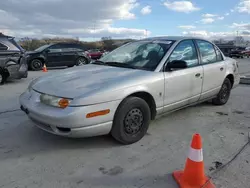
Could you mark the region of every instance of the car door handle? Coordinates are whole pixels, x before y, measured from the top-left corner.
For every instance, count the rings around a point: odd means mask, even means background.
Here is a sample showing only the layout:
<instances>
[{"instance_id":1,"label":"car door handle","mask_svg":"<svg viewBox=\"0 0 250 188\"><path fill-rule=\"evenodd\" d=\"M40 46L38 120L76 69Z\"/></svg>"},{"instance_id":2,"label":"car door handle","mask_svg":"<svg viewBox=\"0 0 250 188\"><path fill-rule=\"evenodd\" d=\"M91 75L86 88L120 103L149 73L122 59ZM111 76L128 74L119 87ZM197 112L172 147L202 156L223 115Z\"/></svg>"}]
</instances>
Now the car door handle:
<instances>
[{"instance_id":1,"label":"car door handle","mask_svg":"<svg viewBox=\"0 0 250 188\"><path fill-rule=\"evenodd\" d=\"M200 75L202 74L198 73L194 76L196 77L200 77Z\"/></svg>"},{"instance_id":2,"label":"car door handle","mask_svg":"<svg viewBox=\"0 0 250 188\"><path fill-rule=\"evenodd\" d=\"M222 67L221 66L220 71L223 71L225 69Z\"/></svg>"}]
</instances>

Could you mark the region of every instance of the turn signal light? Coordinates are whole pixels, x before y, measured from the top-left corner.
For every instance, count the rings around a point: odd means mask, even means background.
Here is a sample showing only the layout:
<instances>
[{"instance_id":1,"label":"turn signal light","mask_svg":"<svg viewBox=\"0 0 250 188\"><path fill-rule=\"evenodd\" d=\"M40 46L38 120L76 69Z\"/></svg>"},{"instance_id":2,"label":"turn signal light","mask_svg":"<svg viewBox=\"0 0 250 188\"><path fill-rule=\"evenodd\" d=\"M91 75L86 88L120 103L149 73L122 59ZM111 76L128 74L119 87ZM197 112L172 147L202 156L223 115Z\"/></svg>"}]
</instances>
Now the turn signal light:
<instances>
[{"instance_id":1,"label":"turn signal light","mask_svg":"<svg viewBox=\"0 0 250 188\"><path fill-rule=\"evenodd\" d=\"M69 100L67 99L62 98L62 100L61 98L58 102L59 107L62 108L66 108L69 104Z\"/></svg>"},{"instance_id":2,"label":"turn signal light","mask_svg":"<svg viewBox=\"0 0 250 188\"><path fill-rule=\"evenodd\" d=\"M92 118L93 117L105 115L110 113L110 109L106 109L106 110L99 111L88 113L86 116L86 118Z\"/></svg>"}]
</instances>

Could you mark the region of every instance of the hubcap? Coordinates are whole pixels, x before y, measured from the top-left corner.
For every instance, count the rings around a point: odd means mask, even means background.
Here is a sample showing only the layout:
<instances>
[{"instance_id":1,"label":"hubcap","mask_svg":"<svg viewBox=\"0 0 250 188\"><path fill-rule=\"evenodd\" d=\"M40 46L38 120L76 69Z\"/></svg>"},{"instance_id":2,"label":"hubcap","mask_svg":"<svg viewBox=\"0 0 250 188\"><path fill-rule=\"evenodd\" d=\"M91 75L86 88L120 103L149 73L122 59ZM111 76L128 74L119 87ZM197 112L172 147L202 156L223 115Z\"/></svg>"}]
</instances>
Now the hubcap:
<instances>
[{"instance_id":1,"label":"hubcap","mask_svg":"<svg viewBox=\"0 0 250 188\"><path fill-rule=\"evenodd\" d=\"M78 66L86 64L86 62L84 58L79 58L78 61Z\"/></svg>"},{"instance_id":2,"label":"hubcap","mask_svg":"<svg viewBox=\"0 0 250 188\"><path fill-rule=\"evenodd\" d=\"M143 115L140 109L136 108L131 110L127 113L127 114L124 120L124 128L126 133L130 135L134 135L136 134L141 130L143 122Z\"/></svg>"},{"instance_id":3,"label":"hubcap","mask_svg":"<svg viewBox=\"0 0 250 188\"><path fill-rule=\"evenodd\" d=\"M36 69L41 67L41 63L37 61L33 62L33 67L36 68Z\"/></svg>"},{"instance_id":4,"label":"hubcap","mask_svg":"<svg viewBox=\"0 0 250 188\"><path fill-rule=\"evenodd\" d=\"M221 92L221 99L223 102L227 101L227 100L229 96L229 89L227 85L225 84L223 84Z\"/></svg>"}]
</instances>

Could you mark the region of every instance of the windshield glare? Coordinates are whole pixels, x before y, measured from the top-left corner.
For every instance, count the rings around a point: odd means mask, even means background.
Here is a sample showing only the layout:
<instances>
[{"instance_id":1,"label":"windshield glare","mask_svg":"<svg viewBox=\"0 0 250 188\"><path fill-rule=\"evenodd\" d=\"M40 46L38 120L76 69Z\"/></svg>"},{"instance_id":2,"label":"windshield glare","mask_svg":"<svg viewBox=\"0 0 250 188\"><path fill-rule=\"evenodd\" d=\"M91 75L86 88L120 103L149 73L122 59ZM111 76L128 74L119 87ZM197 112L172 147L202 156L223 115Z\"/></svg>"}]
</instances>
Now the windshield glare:
<instances>
[{"instance_id":1,"label":"windshield glare","mask_svg":"<svg viewBox=\"0 0 250 188\"><path fill-rule=\"evenodd\" d=\"M35 51L39 52L44 50L45 49L51 45L44 45L40 47L35 50Z\"/></svg>"},{"instance_id":2,"label":"windshield glare","mask_svg":"<svg viewBox=\"0 0 250 188\"><path fill-rule=\"evenodd\" d=\"M139 42L135 42L127 44L117 49L102 57L100 60L105 63L106 62L115 62L128 65L128 66L140 69L150 70L153 71L158 65L168 50L171 46L173 42L172 41L164 42L164 43L159 42L137 41Z\"/></svg>"}]
</instances>

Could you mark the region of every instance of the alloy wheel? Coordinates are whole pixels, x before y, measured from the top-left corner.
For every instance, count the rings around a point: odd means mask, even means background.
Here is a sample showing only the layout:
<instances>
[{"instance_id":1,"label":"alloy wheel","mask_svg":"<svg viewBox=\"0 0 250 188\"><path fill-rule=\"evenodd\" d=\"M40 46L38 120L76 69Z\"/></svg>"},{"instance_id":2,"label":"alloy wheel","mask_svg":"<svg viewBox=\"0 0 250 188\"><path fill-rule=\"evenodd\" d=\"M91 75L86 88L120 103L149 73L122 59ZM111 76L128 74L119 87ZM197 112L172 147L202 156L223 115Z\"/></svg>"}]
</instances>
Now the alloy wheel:
<instances>
[{"instance_id":1,"label":"alloy wheel","mask_svg":"<svg viewBox=\"0 0 250 188\"><path fill-rule=\"evenodd\" d=\"M84 58L79 58L77 62L77 66L85 65L86 63L86 59Z\"/></svg>"}]
</instances>

